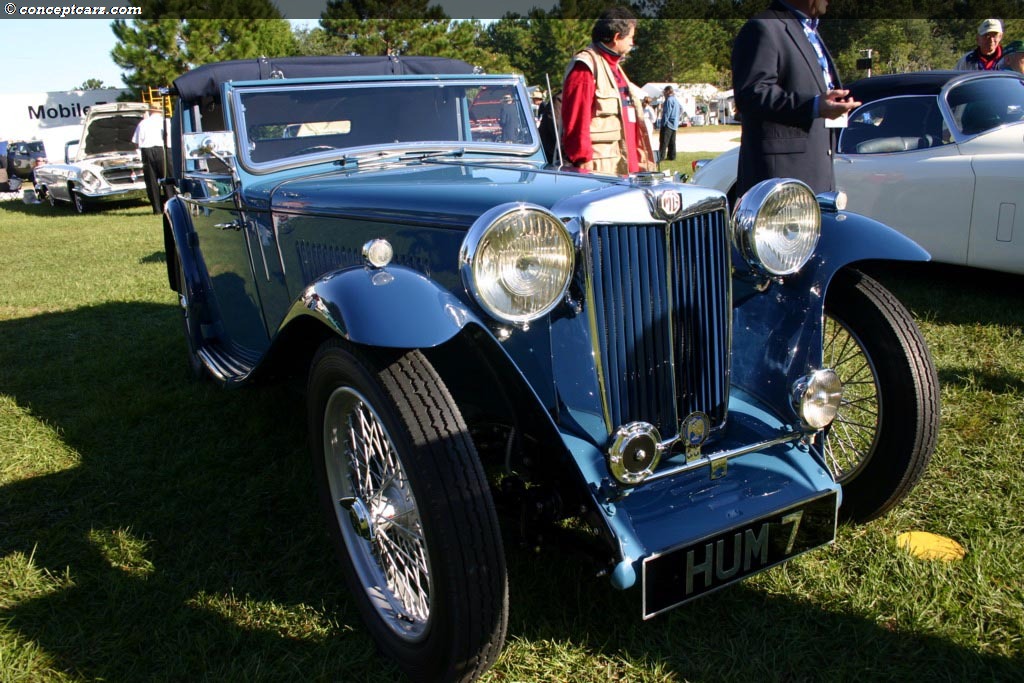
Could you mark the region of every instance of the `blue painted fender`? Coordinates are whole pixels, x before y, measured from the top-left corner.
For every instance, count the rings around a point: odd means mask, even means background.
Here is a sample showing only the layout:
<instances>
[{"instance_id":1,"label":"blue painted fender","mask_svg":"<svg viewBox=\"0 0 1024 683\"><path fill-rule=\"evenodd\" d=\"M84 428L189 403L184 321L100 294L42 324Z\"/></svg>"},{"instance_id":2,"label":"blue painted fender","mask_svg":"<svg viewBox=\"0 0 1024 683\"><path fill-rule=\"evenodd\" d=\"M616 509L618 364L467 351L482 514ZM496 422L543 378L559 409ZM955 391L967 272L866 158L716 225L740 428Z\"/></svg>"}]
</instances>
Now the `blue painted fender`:
<instances>
[{"instance_id":1,"label":"blue painted fender","mask_svg":"<svg viewBox=\"0 0 1024 683\"><path fill-rule=\"evenodd\" d=\"M860 261L874 260L885 261L930 261L930 254L914 241L882 223L858 214L823 212L821 234L814 258L801 270L799 280L803 282L810 280L820 283L827 283L841 267Z\"/></svg>"},{"instance_id":2,"label":"blue painted fender","mask_svg":"<svg viewBox=\"0 0 1024 683\"><path fill-rule=\"evenodd\" d=\"M190 280L194 287L200 280L200 268L193 249L193 237L194 233L186 204L180 197L173 196L164 204L165 240L165 247L167 259L168 273L172 288L177 277L176 273L171 272L174 268L173 258L180 260L186 279Z\"/></svg>"},{"instance_id":3,"label":"blue painted fender","mask_svg":"<svg viewBox=\"0 0 1024 683\"><path fill-rule=\"evenodd\" d=\"M829 283L842 268L862 261L929 261L930 254L911 240L880 222L855 214L825 212L822 216L821 236L814 255L799 273L785 277L781 283L772 283L767 291L748 296L734 292L733 347L732 381L774 406L786 408L781 414L790 413L790 388L795 380L822 366L822 330L824 303Z\"/></svg>"},{"instance_id":4,"label":"blue painted fender","mask_svg":"<svg viewBox=\"0 0 1024 683\"><path fill-rule=\"evenodd\" d=\"M469 321L485 327L474 313L460 300L421 273L401 266L390 266L382 269L356 267L330 273L311 283L292 305L279 328L278 334L300 316L314 316L353 343L392 348L431 348L452 339Z\"/></svg>"}]
</instances>

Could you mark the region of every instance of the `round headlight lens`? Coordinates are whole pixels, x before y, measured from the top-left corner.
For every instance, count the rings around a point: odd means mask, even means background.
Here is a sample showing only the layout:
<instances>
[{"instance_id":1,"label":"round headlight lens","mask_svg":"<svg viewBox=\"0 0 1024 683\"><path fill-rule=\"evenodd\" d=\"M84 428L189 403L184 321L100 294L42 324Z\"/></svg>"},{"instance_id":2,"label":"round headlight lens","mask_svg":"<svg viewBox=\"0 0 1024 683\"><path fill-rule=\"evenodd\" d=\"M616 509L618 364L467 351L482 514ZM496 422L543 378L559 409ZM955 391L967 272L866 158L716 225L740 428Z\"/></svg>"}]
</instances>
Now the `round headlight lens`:
<instances>
[{"instance_id":1,"label":"round headlight lens","mask_svg":"<svg viewBox=\"0 0 1024 683\"><path fill-rule=\"evenodd\" d=\"M740 250L751 266L773 275L784 275L797 272L808 260L816 247L820 234L821 213L815 195L805 183L790 179L773 179L761 182L746 193L737 206L734 217L734 229Z\"/></svg>"},{"instance_id":2,"label":"round headlight lens","mask_svg":"<svg viewBox=\"0 0 1024 683\"><path fill-rule=\"evenodd\" d=\"M843 385L833 369L821 369L797 381L793 388L793 396L794 404L804 424L814 429L821 429L832 423L838 413L842 400Z\"/></svg>"},{"instance_id":3,"label":"round headlight lens","mask_svg":"<svg viewBox=\"0 0 1024 683\"><path fill-rule=\"evenodd\" d=\"M100 183L100 179L91 171L87 170L83 170L81 174L81 179L84 186L91 189L97 187Z\"/></svg>"},{"instance_id":4,"label":"round headlight lens","mask_svg":"<svg viewBox=\"0 0 1024 683\"><path fill-rule=\"evenodd\" d=\"M563 223L540 207L517 206L490 211L475 223L464 243L462 251L463 274L467 287L480 304L493 316L505 322L516 323L528 322L548 313L564 295L573 272L574 248L571 239Z\"/></svg>"}]
</instances>

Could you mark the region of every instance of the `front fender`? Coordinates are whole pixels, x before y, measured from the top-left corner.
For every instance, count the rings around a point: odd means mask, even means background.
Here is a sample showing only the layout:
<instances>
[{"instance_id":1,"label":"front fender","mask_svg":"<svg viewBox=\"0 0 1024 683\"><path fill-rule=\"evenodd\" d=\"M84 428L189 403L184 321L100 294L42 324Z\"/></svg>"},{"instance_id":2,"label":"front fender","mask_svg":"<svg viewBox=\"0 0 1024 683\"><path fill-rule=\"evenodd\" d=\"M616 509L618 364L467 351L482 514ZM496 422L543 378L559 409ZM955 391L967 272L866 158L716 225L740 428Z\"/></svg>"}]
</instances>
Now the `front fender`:
<instances>
[{"instance_id":1,"label":"front fender","mask_svg":"<svg viewBox=\"0 0 1024 683\"><path fill-rule=\"evenodd\" d=\"M342 337L354 343L381 347L404 348L432 348L454 337L469 322L485 325L460 300L421 273L402 266L390 266L383 269L356 267L329 273L310 284L292 305L278 330L279 334L297 319L306 316L313 316L336 331Z\"/></svg>"},{"instance_id":2,"label":"front fender","mask_svg":"<svg viewBox=\"0 0 1024 683\"><path fill-rule=\"evenodd\" d=\"M840 269L862 261L929 261L931 255L913 241L879 222L857 214L823 212L821 237L814 255L799 273L772 284L762 293L741 279L736 282L734 301L732 373L734 383L777 407L790 406L790 388L797 379L822 366L822 339L824 303L829 284Z\"/></svg>"},{"instance_id":3,"label":"front fender","mask_svg":"<svg viewBox=\"0 0 1024 683\"><path fill-rule=\"evenodd\" d=\"M805 281L808 276L819 282L827 283L841 267L860 261L928 261L932 258L929 253L912 240L893 229L875 220L858 214L848 213L834 214L823 211L821 236L816 251L815 258L801 270L800 275Z\"/></svg>"}]
</instances>

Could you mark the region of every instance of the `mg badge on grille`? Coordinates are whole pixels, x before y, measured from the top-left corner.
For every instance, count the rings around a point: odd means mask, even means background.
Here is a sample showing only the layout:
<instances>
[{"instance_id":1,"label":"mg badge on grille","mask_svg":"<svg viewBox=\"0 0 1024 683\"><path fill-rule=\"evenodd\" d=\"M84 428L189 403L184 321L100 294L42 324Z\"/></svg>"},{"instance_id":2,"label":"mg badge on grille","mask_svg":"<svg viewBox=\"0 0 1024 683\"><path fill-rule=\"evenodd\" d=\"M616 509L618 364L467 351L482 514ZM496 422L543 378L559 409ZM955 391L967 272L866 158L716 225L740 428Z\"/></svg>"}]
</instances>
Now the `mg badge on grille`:
<instances>
[{"instance_id":1,"label":"mg badge on grille","mask_svg":"<svg viewBox=\"0 0 1024 683\"><path fill-rule=\"evenodd\" d=\"M700 457L701 446L707 438L710 428L710 419L704 412L696 411L687 416L683 422L681 431L685 440L687 459L689 461L696 459Z\"/></svg>"},{"instance_id":2,"label":"mg badge on grille","mask_svg":"<svg viewBox=\"0 0 1024 683\"><path fill-rule=\"evenodd\" d=\"M680 192L673 190L667 190L662 192L658 195L657 204L660 211L666 219L671 219L677 216L682 209L682 198Z\"/></svg>"}]
</instances>

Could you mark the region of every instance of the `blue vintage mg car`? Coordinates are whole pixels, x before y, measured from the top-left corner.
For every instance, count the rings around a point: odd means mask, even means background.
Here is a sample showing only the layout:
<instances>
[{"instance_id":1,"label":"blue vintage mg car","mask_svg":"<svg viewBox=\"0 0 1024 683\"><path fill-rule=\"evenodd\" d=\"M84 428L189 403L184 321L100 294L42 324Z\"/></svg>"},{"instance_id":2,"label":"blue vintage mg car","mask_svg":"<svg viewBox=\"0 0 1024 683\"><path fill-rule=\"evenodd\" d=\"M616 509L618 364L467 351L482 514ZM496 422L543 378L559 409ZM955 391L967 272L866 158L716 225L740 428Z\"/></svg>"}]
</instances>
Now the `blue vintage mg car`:
<instances>
[{"instance_id":1,"label":"blue vintage mg car","mask_svg":"<svg viewBox=\"0 0 1024 683\"><path fill-rule=\"evenodd\" d=\"M326 57L228 62L200 67L175 80L174 187L163 214L169 281L179 298L190 367L226 386L297 373L306 378L309 442L325 521L355 602L379 647L417 680L473 680L493 664L504 642L509 601L501 526L533 543L553 524L578 530L613 588L635 590L645 619L833 541L838 520L865 522L885 513L909 493L929 461L938 434L938 383L929 352L909 313L886 289L857 269L866 260L928 260L928 253L882 224L844 211L842 195L815 195L801 182L779 178L756 186L730 211L724 194L653 173L619 179L562 170L543 153L521 78L479 74L463 62L431 58ZM502 125L474 116L502 102Z\"/></svg>"}]
</instances>

